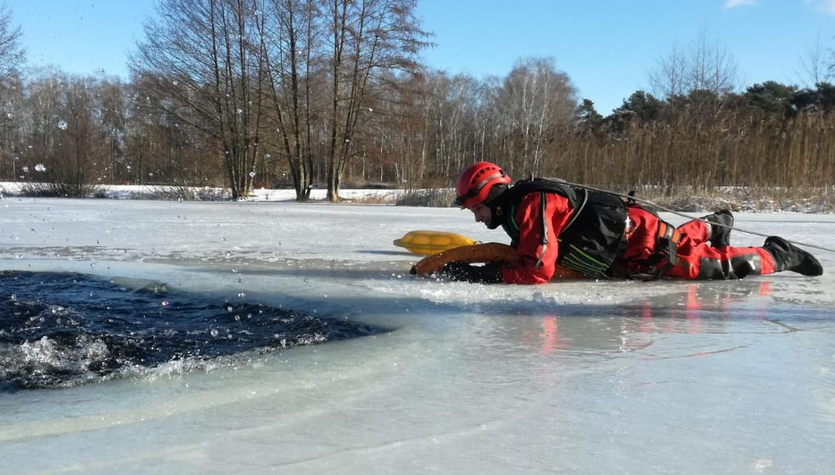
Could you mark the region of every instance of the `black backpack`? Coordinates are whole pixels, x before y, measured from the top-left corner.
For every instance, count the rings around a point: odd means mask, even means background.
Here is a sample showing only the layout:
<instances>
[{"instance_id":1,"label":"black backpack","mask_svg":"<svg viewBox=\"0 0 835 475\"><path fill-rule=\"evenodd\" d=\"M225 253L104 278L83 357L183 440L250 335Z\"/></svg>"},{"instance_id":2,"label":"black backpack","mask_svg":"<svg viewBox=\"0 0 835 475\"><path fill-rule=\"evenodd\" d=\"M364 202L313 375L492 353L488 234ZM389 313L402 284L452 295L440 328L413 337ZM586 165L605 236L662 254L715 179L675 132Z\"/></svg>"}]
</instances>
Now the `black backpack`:
<instances>
[{"instance_id":1,"label":"black backpack","mask_svg":"<svg viewBox=\"0 0 835 475\"><path fill-rule=\"evenodd\" d=\"M627 205L617 195L590 190L543 178L534 178L527 180L521 180L507 190L502 200L505 207L502 225L505 231L512 238L514 247L518 247L519 227L515 220L516 211L522 199L530 193L555 193L566 198L574 212L571 220L556 238L558 242L559 250L557 264L593 277L604 277L610 275L610 267L626 245L624 233L627 220ZM543 246L552 245L554 236L547 236L544 213L546 201L543 196L541 200L542 206L541 214L543 219Z\"/></svg>"}]
</instances>

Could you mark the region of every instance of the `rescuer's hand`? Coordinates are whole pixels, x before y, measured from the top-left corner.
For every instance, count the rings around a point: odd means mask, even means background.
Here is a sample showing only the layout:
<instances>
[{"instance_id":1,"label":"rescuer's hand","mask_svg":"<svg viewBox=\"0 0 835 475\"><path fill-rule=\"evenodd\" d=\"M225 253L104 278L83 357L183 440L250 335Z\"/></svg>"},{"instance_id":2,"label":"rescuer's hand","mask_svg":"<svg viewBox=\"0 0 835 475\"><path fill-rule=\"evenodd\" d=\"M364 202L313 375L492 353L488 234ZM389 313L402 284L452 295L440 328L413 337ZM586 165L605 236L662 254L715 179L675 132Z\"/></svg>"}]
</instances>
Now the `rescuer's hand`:
<instances>
[{"instance_id":1,"label":"rescuer's hand","mask_svg":"<svg viewBox=\"0 0 835 475\"><path fill-rule=\"evenodd\" d=\"M502 283L501 267L501 263L490 263L480 266L454 261L444 265L441 273L447 275L451 280L458 281L465 281L473 283Z\"/></svg>"}]
</instances>

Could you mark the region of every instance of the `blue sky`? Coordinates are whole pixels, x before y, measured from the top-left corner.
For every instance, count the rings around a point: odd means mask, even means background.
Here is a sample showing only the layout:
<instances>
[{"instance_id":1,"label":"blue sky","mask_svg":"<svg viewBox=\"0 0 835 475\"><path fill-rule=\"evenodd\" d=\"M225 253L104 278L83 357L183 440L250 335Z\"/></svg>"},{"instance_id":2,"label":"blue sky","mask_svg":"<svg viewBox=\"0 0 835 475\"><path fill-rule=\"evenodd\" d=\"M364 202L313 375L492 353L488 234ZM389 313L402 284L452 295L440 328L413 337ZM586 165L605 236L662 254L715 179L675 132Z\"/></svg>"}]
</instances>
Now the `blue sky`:
<instances>
[{"instance_id":1,"label":"blue sky","mask_svg":"<svg viewBox=\"0 0 835 475\"><path fill-rule=\"evenodd\" d=\"M534 56L554 57L558 68L567 73L582 96L593 100L601 113L608 113L637 89L648 88L647 74L675 43L686 45L694 41L702 30L728 50L736 62L744 85L771 79L791 83L803 82L801 55L820 36L829 48L835 46L835 0L488 0L419 0L418 13L437 46L423 53L428 65L452 73L466 72L477 77L506 75L518 58ZM142 22L154 12L154 0L5 0L16 22L22 27L29 66L53 64L70 73L127 76L126 59L136 40L143 38Z\"/></svg>"}]
</instances>

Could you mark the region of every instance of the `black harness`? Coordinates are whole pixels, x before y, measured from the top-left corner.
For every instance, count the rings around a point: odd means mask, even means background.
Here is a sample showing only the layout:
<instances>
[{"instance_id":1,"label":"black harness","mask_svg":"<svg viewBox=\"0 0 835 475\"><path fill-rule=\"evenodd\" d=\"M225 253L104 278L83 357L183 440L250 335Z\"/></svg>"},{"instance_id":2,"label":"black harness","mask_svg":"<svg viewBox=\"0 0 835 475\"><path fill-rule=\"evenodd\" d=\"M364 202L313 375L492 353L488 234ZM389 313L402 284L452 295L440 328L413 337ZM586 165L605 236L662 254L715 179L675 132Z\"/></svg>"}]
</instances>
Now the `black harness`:
<instances>
[{"instance_id":1,"label":"black harness","mask_svg":"<svg viewBox=\"0 0 835 475\"><path fill-rule=\"evenodd\" d=\"M541 211L543 231L542 244L543 248L537 266L541 265L541 260L547 246L553 244L554 237L559 247L557 264L592 277L606 277L611 275L611 267L616 258L622 253L626 245L625 230L627 219L627 206L617 195L589 190L542 178L535 178L528 180L521 180L507 190L495 204L491 204L495 219L499 219L506 233L512 238L512 247L518 247L519 233L519 226L515 219L517 208L525 196L532 193L540 193ZM567 199L573 212L571 219L558 236L548 236L545 211L546 203L545 193L555 193Z\"/></svg>"},{"instance_id":2,"label":"black harness","mask_svg":"<svg viewBox=\"0 0 835 475\"><path fill-rule=\"evenodd\" d=\"M651 209L644 207L640 207L655 216L658 222L657 232L655 238L655 253L651 255L644 261L639 261L640 264L648 268L655 268L653 275L647 280L657 280L664 276L673 267L678 263L677 247L681 239L681 234L674 226L660 218L657 212ZM665 258L667 260L666 264L660 265ZM628 206L639 206L631 202ZM627 272L626 277L631 277ZM627 230L627 235L631 231Z\"/></svg>"}]
</instances>

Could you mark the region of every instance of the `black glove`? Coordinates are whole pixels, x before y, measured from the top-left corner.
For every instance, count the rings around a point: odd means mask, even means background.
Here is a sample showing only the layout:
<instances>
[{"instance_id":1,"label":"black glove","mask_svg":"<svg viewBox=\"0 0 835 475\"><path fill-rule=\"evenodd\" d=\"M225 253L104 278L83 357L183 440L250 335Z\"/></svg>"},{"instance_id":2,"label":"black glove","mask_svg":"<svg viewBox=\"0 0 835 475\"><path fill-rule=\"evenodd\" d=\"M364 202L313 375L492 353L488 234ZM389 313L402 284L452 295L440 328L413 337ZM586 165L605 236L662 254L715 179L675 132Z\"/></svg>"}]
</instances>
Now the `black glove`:
<instances>
[{"instance_id":1,"label":"black glove","mask_svg":"<svg viewBox=\"0 0 835 475\"><path fill-rule=\"evenodd\" d=\"M473 283L502 283L501 267L501 263L489 263L483 266L477 266L462 262L453 261L443 265L442 273L448 276L451 280L458 281L465 281Z\"/></svg>"}]
</instances>

